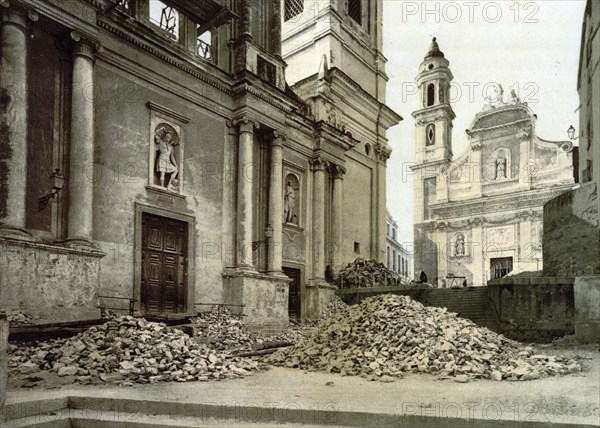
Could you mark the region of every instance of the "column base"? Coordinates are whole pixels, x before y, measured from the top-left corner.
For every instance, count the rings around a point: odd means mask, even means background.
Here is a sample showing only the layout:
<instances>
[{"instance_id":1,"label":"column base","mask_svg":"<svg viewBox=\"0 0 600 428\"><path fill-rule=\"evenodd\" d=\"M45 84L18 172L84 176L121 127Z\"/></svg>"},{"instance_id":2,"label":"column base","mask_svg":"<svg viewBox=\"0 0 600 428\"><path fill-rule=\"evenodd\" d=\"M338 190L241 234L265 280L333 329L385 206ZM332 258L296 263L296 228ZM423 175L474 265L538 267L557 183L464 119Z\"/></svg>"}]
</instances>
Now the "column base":
<instances>
[{"instance_id":1,"label":"column base","mask_svg":"<svg viewBox=\"0 0 600 428\"><path fill-rule=\"evenodd\" d=\"M101 250L95 243L88 239L83 237L72 237L60 242L67 246L75 249L92 250Z\"/></svg>"},{"instance_id":2,"label":"column base","mask_svg":"<svg viewBox=\"0 0 600 428\"><path fill-rule=\"evenodd\" d=\"M6 225L4 224L0 224L0 237L16 239L30 241L34 241L34 239L29 232L25 229L19 227Z\"/></svg>"},{"instance_id":3,"label":"column base","mask_svg":"<svg viewBox=\"0 0 600 428\"><path fill-rule=\"evenodd\" d=\"M272 277L276 277L286 279L290 278L281 270L277 271L275 270L273 271L268 271L267 274L268 275Z\"/></svg>"}]
</instances>

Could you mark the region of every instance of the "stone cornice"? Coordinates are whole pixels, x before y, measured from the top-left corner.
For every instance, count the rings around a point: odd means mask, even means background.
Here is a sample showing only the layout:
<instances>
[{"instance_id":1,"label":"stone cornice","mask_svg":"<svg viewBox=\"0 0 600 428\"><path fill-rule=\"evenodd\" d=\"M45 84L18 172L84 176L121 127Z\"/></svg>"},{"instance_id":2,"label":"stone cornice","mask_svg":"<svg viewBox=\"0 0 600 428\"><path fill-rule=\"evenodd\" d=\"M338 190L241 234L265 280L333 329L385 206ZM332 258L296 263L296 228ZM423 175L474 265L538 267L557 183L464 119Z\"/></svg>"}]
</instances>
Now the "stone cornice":
<instances>
[{"instance_id":1,"label":"stone cornice","mask_svg":"<svg viewBox=\"0 0 600 428\"><path fill-rule=\"evenodd\" d=\"M183 124L188 123L190 119L168 108L158 104L151 101L147 101L147 107L152 110L156 111L170 117Z\"/></svg>"},{"instance_id":2,"label":"stone cornice","mask_svg":"<svg viewBox=\"0 0 600 428\"><path fill-rule=\"evenodd\" d=\"M178 58L176 54L170 52L166 54L164 48L160 49L150 45L148 42L132 35L116 26L111 22L101 17L97 22L99 27L130 43L136 47L159 59L173 66L207 84L219 90L228 96L232 96L233 92L229 86L215 80L207 77L205 72L186 61ZM207 67L217 67L212 64L207 62Z\"/></svg>"}]
</instances>

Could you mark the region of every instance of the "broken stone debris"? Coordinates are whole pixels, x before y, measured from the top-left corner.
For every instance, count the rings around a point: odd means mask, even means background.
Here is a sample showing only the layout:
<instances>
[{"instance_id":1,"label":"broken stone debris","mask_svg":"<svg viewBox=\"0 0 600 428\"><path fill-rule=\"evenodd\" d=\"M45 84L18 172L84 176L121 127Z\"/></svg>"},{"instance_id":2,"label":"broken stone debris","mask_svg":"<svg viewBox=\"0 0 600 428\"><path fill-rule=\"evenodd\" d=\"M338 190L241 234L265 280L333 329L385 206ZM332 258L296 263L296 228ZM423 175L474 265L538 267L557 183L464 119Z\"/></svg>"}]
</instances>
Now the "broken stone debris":
<instances>
[{"instance_id":1,"label":"broken stone debris","mask_svg":"<svg viewBox=\"0 0 600 428\"><path fill-rule=\"evenodd\" d=\"M7 317L9 324L14 325L26 325L31 324L40 319L39 317L30 314L26 314L20 311L10 311L7 313Z\"/></svg>"},{"instance_id":2,"label":"broken stone debris","mask_svg":"<svg viewBox=\"0 0 600 428\"><path fill-rule=\"evenodd\" d=\"M234 357L194 341L191 337L179 330L169 328L163 323L150 322L145 319L123 316L111 320L104 324L95 326L73 337L42 342L32 347L9 346L9 366L12 373L29 374L41 371L55 372L60 377L73 376L76 383L85 383L114 382L126 384L137 383L150 383L164 381L176 381L183 382L197 380L202 381L246 376L259 368L259 363L253 360Z\"/></svg>"},{"instance_id":3,"label":"broken stone debris","mask_svg":"<svg viewBox=\"0 0 600 428\"><path fill-rule=\"evenodd\" d=\"M581 366L575 361L559 356L535 355L531 347L526 347L486 328L478 326L469 320L461 318L443 308L426 307L406 296L380 295L363 300L360 304L348 307L321 323L314 331L295 346L281 350L268 357L266 361L273 364L288 367L296 367L304 370L333 372L345 375L360 375L373 380L389 381L389 377L400 377L405 373L427 373L436 375L440 378L452 378L458 382L467 382L472 379L517 380L531 380L551 375L564 374L579 371Z\"/></svg>"},{"instance_id":4,"label":"broken stone debris","mask_svg":"<svg viewBox=\"0 0 600 428\"><path fill-rule=\"evenodd\" d=\"M398 276L392 271L386 268L384 264L371 259L358 258L353 262L348 264L345 268L341 269L336 279L336 285L340 288L353 288L374 287L402 285Z\"/></svg>"}]
</instances>

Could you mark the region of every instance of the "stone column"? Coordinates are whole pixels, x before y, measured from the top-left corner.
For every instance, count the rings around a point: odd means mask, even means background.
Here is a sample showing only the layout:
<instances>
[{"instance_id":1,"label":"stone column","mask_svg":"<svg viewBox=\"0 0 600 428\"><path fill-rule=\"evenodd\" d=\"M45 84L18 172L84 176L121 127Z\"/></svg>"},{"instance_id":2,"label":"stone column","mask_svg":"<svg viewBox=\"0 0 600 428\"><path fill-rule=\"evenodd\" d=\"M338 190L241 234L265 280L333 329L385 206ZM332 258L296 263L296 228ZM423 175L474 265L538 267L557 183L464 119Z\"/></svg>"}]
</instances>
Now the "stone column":
<instances>
[{"instance_id":1,"label":"stone column","mask_svg":"<svg viewBox=\"0 0 600 428\"><path fill-rule=\"evenodd\" d=\"M281 5L281 1L275 1L272 3L273 7L273 11L271 19L271 52L276 55L281 55L281 34L282 28L281 21L282 23Z\"/></svg>"},{"instance_id":2,"label":"stone column","mask_svg":"<svg viewBox=\"0 0 600 428\"><path fill-rule=\"evenodd\" d=\"M236 162L237 156L237 149L238 133L234 123L227 121L228 132L224 150L223 177L223 216L222 223L223 233L222 248L221 253L225 259L223 261L225 267L235 267L237 262L236 257L236 225L237 221L236 202L236 190L237 166Z\"/></svg>"},{"instance_id":3,"label":"stone column","mask_svg":"<svg viewBox=\"0 0 600 428\"><path fill-rule=\"evenodd\" d=\"M75 42L73 46L73 68L70 152L70 172L68 180L69 190L68 225L68 242L90 244L92 239L93 199L94 141L94 105L93 101L94 69L94 47L88 41L82 40L78 34L74 32L70 34Z\"/></svg>"},{"instance_id":4,"label":"stone column","mask_svg":"<svg viewBox=\"0 0 600 428\"><path fill-rule=\"evenodd\" d=\"M338 165L332 165L331 171L333 176L332 205L332 252L331 256L332 268L335 273L338 273L343 262L342 258L343 250L343 194L343 177L346 171L345 168Z\"/></svg>"},{"instance_id":5,"label":"stone column","mask_svg":"<svg viewBox=\"0 0 600 428\"><path fill-rule=\"evenodd\" d=\"M312 275L313 279L324 279L325 263L325 186L327 162L318 157L311 160L311 169L313 172L313 186L312 229L312 262L313 270Z\"/></svg>"},{"instance_id":6,"label":"stone column","mask_svg":"<svg viewBox=\"0 0 600 428\"><path fill-rule=\"evenodd\" d=\"M0 216L0 234L26 237L28 234L25 230L26 208L27 159L27 64L27 47L26 18L20 11L3 7L2 14L1 39L2 63L0 68L1 74L1 85L0 104L1 108L0 135L3 147L0 151Z\"/></svg>"},{"instance_id":7,"label":"stone column","mask_svg":"<svg viewBox=\"0 0 600 428\"><path fill-rule=\"evenodd\" d=\"M272 228L272 236L269 240L268 263L268 273L272 275L282 275L282 250L283 196L283 143L285 136L275 131L271 145L270 179L269 198L269 223Z\"/></svg>"},{"instance_id":8,"label":"stone column","mask_svg":"<svg viewBox=\"0 0 600 428\"><path fill-rule=\"evenodd\" d=\"M239 270L255 271L252 259L253 206L253 187L254 181L253 173L254 169L253 160L254 131L255 123L245 117L237 122L239 129L238 168L237 221L237 266Z\"/></svg>"}]
</instances>

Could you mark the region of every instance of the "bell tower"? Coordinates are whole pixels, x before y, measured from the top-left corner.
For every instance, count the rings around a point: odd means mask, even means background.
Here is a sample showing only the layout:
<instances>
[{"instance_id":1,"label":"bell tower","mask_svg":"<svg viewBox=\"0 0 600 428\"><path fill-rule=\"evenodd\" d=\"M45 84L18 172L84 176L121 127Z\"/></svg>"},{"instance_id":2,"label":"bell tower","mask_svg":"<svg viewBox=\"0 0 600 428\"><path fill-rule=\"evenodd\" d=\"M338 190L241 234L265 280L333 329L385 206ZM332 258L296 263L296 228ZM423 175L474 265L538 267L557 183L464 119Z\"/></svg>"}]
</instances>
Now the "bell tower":
<instances>
[{"instance_id":1,"label":"bell tower","mask_svg":"<svg viewBox=\"0 0 600 428\"><path fill-rule=\"evenodd\" d=\"M429 50L420 66L417 82L419 97L418 109L412 114L416 124L416 161L418 165L436 162L449 161L452 157L452 120L456 118L449 101L450 82L453 78L452 71L448 68L449 62L441 51L434 36Z\"/></svg>"},{"instance_id":2,"label":"bell tower","mask_svg":"<svg viewBox=\"0 0 600 428\"><path fill-rule=\"evenodd\" d=\"M415 275L424 272L428 277L428 282L436 284L438 280L438 259L437 254L440 249L435 244L433 225L435 218L435 214L431 207L436 203L447 202L448 196L445 170L452 158L452 122L455 116L449 101L450 82L454 79L449 67L449 62L441 51L435 38L433 38L430 48L420 66L417 81L419 97L417 110L412 113L415 120L416 138L416 151L413 180L414 186L414 238L415 250L414 257Z\"/></svg>"}]
</instances>

